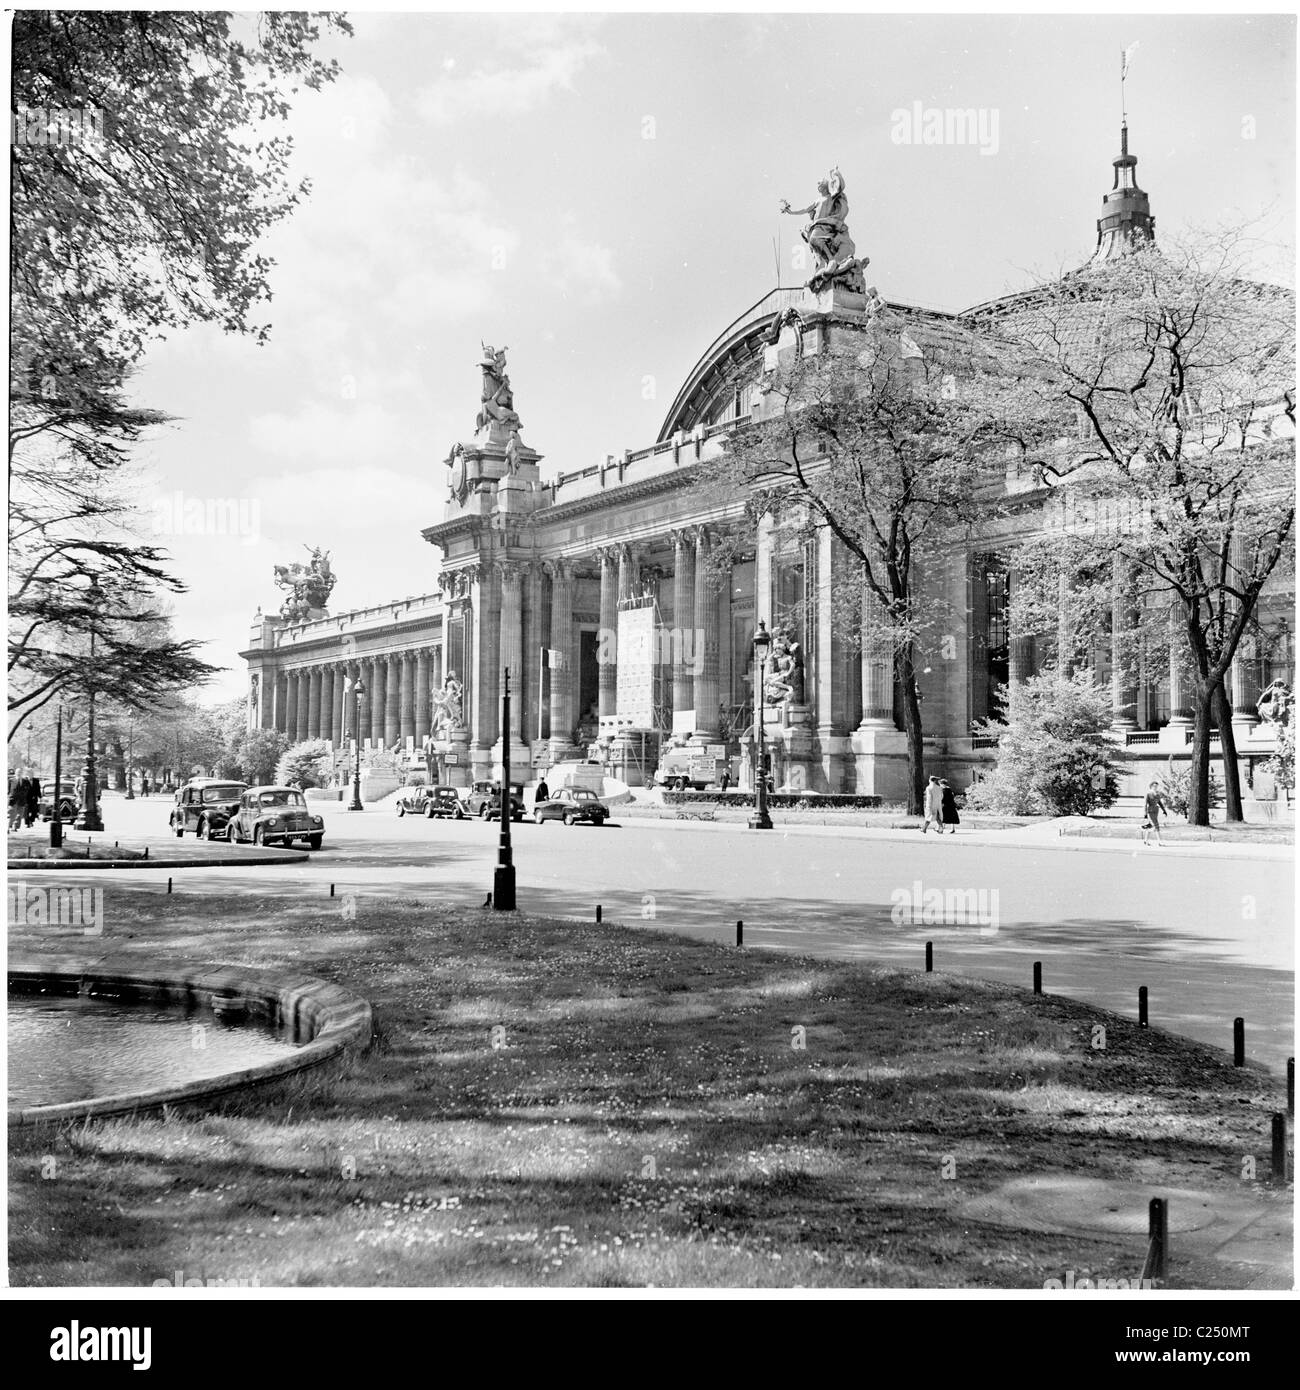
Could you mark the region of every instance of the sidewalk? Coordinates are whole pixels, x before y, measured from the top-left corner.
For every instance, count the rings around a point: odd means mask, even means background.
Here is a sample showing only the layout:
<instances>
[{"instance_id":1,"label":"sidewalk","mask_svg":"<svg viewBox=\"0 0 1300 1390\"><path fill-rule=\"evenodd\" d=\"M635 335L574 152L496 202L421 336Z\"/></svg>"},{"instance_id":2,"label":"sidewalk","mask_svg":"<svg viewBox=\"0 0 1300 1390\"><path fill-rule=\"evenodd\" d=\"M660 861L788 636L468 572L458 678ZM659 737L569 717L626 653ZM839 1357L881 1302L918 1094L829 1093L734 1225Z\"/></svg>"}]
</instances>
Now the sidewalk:
<instances>
[{"instance_id":1,"label":"sidewalk","mask_svg":"<svg viewBox=\"0 0 1300 1390\"><path fill-rule=\"evenodd\" d=\"M923 835L915 819L876 827L859 823L804 823L795 812L784 819L779 811L773 815L774 827L768 834L892 841L915 839L1006 847L1017 846L1073 852L1119 854L1128 856L1152 854L1185 858L1244 859L1287 861L1296 857L1294 843L1274 844L1209 841L1168 841L1162 846L1143 847L1139 826L1134 822L1131 836L1089 835L1080 832L1090 824L1085 817L1066 817L1001 828L983 828L968 819L953 836ZM629 829L672 829L715 834L748 829L743 817L707 822L676 818L672 808L661 808L657 815L649 804L637 803L645 812L634 815L621 814L624 808L616 808L614 824Z\"/></svg>"}]
</instances>

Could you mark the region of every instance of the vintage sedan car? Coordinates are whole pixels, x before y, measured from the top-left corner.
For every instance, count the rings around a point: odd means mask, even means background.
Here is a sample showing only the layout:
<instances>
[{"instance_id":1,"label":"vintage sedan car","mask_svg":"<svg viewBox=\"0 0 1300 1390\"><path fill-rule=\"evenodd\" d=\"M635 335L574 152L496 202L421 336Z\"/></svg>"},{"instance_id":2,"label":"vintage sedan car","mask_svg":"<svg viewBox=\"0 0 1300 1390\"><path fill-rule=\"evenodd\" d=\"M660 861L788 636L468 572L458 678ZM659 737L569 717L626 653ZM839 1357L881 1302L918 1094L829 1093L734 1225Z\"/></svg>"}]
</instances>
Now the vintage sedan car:
<instances>
[{"instance_id":1,"label":"vintage sedan car","mask_svg":"<svg viewBox=\"0 0 1300 1390\"><path fill-rule=\"evenodd\" d=\"M168 823L179 839L188 829L202 839L226 838L226 829L248 784L238 781L211 779L191 779L178 792Z\"/></svg>"},{"instance_id":2,"label":"vintage sedan car","mask_svg":"<svg viewBox=\"0 0 1300 1390\"><path fill-rule=\"evenodd\" d=\"M435 789L423 784L411 784L400 789L395 799L397 815L403 817L408 814L421 815L425 813L426 804L431 794Z\"/></svg>"},{"instance_id":3,"label":"vintage sedan car","mask_svg":"<svg viewBox=\"0 0 1300 1390\"><path fill-rule=\"evenodd\" d=\"M427 818L464 818L467 813L458 789L448 785L439 785L430 789L431 795L425 800L424 813Z\"/></svg>"},{"instance_id":4,"label":"vintage sedan car","mask_svg":"<svg viewBox=\"0 0 1300 1390\"><path fill-rule=\"evenodd\" d=\"M475 815L486 820L496 819L499 811L501 789L500 784L489 781L475 781L466 793L463 802L466 814ZM512 820L519 821L523 819L525 810L522 786L513 783L510 790Z\"/></svg>"},{"instance_id":5,"label":"vintage sedan car","mask_svg":"<svg viewBox=\"0 0 1300 1390\"><path fill-rule=\"evenodd\" d=\"M567 826L583 821L598 826L603 826L610 815L609 809L592 790L579 787L567 787L560 789L553 797L534 805L533 820L540 825L548 820L562 819Z\"/></svg>"},{"instance_id":6,"label":"vintage sedan car","mask_svg":"<svg viewBox=\"0 0 1300 1390\"><path fill-rule=\"evenodd\" d=\"M229 822L228 837L232 843L251 842L258 845L280 844L288 847L295 841L303 841L313 850L320 850L324 833L322 817L309 811L303 792L296 788L273 786L260 786L247 789L241 796L237 811Z\"/></svg>"},{"instance_id":7,"label":"vintage sedan car","mask_svg":"<svg viewBox=\"0 0 1300 1390\"><path fill-rule=\"evenodd\" d=\"M58 812L60 821L74 820L77 816L79 808L75 782L70 780L60 782L58 801ZM51 821L55 816L55 784L52 780L42 783L38 810L39 818L43 821Z\"/></svg>"}]
</instances>

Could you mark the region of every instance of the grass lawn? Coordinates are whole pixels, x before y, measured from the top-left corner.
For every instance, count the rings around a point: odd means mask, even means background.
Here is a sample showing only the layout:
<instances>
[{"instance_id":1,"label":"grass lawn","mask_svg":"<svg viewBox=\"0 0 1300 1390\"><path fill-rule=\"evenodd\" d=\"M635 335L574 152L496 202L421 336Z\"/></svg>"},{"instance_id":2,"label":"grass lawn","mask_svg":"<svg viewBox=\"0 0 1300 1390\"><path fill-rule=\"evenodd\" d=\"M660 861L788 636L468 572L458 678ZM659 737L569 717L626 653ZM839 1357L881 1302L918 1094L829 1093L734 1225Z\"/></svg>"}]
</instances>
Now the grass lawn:
<instances>
[{"instance_id":1,"label":"grass lawn","mask_svg":"<svg viewBox=\"0 0 1300 1390\"><path fill-rule=\"evenodd\" d=\"M648 930L458 909L386 896L234 904L183 893L113 887L105 904L106 936L93 944L158 964L171 955L308 970L369 998L382 1032L377 1047L329 1072L198 1110L10 1135L10 1281L19 1286L147 1285L176 1277L269 1286L814 1286L1035 1288L1069 1270L1135 1276L1146 1239L1055 1235L971 1222L960 1206L1015 1176L1064 1173L1241 1194L1242 1154L1255 1154L1266 1172L1272 1083L1211 1051L1105 1015L1105 1049L1092 1047L1096 1013L1068 1001L953 978L739 951ZM1168 1287L1233 1288L1234 1266L1190 1262L1176 1249ZM22 949L86 950L78 934L49 928L14 931ZM1289 1201L1255 1184L1260 1201Z\"/></svg>"},{"instance_id":2,"label":"grass lawn","mask_svg":"<svg viewBox=\"0 0 1300 1390\"><path fill-rule=\"evenodd\" d=\"M1259 844L1283 846L1294 844L1296 832L1294 822L1270 823L1232 823L1216 822L1207 827L1189 825L1180 821L1161 819L1161 836L1166 843L1206 842L1225 844ZM1062 835L1092 838L1126 839L1141 843L1140 816L1132 820L1079 818L1076 822L1062 828Z\"/></svg>"}]
</instances>

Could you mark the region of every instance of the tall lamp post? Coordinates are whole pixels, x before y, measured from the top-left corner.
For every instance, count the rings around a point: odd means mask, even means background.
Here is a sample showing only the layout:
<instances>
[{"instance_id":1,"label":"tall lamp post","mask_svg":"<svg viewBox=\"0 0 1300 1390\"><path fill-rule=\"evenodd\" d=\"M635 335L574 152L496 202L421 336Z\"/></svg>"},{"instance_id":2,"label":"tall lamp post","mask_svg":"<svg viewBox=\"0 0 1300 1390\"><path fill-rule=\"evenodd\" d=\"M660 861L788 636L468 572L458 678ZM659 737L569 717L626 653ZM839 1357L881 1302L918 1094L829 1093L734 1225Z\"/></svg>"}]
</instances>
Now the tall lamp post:
<instances>
[{"instance_id":1,"label":"tall lamp post","mask_svg":"<svg viewBox=\"0 0 1300 1390\"><path fill-rule=\"evenodd\" d=\"M133 764L133 752L134 718L129 723L125 800L135 799L133 784L134 773Z\"/></svg>"},{"instance_id":2,"label":"tall lamp post","mask_svg":"<svg viewBox=\"0 0 1300 1390\"><path fill-rule=\"evenodd\" d=\"M102 833L104 826L99 806L95 752L95 675L97 623L92 615L90 630L90 648L89 669L86 688L88 697L88 727L86 757L82 775L85 787L82 807L73 829ZM93 577L84 594L92 614L96 614L106 599L106 594L98 584L97 578Z\"/></svg>"},{"instance_id":3,"label":"tall lamp post","mask_svg":"<svg viewBox=\"0 0 1300 1390\"><path fill-rule=\"evenodd\" d=\"M360 811L364 809L360 794L361 741L360 734L362 719L362 708L366 689L359 673L353 685L354 705L353 734L354 744L354 764L352 797L348 811Z\"/></svg>"},{"instance_id":4,"label":"tall lamp post","mask_svg":"<svg viewBox=\"0 0 1300 1390\"><path fill-rule=\"evenodd\" d=\"M767 805L767 764L765 734L765 665L771 642L771 637L766 628L765 622L760 621L758 630L751 641L759 666L759 675L756 706L758 730L758 745L756 779L756 809L747 822L750 829L769 830L773 828Z\"/></svg>"},{"instance_id":5,"label":"tall lamp post","mask_svg":"<svg viewBox=\"0 0 1300 1390\"><path fill-rule=\"evenodd\" d=\"M497 864L495 869L492 899L493 910L516 910L516 885L512 854L510 827L512 810L510 794L510 710L509 667L504 669L501 724L502 734L502 780L499 810L501 829L499 839Z\"/></svg>"}]
</instances>

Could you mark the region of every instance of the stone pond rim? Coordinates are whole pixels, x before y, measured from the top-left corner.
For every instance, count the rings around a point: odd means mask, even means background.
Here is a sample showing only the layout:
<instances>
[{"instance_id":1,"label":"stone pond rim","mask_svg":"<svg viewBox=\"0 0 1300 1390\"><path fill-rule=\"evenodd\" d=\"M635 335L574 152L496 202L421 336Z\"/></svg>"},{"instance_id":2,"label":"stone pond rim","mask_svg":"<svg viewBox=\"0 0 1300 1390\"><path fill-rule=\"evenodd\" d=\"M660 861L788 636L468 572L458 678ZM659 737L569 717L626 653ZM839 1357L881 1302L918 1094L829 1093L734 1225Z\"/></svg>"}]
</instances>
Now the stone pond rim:
<instances>
[{"instance_id":1,"label":"stone pond rim","mask_svg":"<svg viewBox=\"0 0 1300 1390\"><path fill-rule=\"evenodd\" d=\"M165 1088L50 1105L9 1108L8 1123L14 1128L158 1110L161 1106L197 1103L215 1096L284 1079L335 1060L351 1047L368 1048L374 1023L369 1003L336 985L302 973L183 960L152 968L133 958L85 959L74 956L11 955L8 970L9 984L29 988L43 981L85 983L123 998L208 1004L238 998L297 1031L309 1032L309 1040L289 1056L216 1077Z\"/></svg>"}]
</instances>

